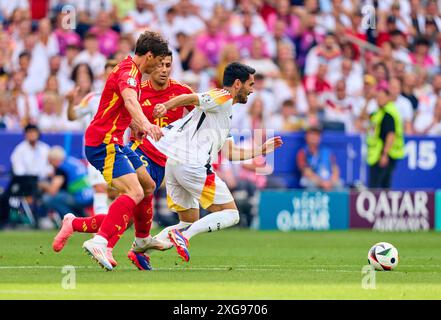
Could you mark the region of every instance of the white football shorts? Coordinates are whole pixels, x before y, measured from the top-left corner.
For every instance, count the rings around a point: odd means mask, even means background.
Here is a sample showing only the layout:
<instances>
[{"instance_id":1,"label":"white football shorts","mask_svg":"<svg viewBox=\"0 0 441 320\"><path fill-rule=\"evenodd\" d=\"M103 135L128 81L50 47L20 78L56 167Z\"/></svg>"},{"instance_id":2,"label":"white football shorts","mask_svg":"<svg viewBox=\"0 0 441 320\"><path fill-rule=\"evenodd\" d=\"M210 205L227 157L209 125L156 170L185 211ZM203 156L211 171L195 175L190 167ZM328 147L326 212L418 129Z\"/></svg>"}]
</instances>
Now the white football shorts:
<instances>
[{"instance_id":1,"label":"white football shorts","mask_svg":"<svg viewBox=\"0 0 441 320\"><path fill-rule=\"evenodd\" d=\"M206 167L184 164L174 161L169 158L166 164L165 171L165 178L167 194L167 203L170 209L175 212L180 212L191 208L195 208L199 209L199 204L205 209L214 204L225 204L234 201L233 197L226 184L212 171L210 166Z\"/></svg>"}]
</instances>

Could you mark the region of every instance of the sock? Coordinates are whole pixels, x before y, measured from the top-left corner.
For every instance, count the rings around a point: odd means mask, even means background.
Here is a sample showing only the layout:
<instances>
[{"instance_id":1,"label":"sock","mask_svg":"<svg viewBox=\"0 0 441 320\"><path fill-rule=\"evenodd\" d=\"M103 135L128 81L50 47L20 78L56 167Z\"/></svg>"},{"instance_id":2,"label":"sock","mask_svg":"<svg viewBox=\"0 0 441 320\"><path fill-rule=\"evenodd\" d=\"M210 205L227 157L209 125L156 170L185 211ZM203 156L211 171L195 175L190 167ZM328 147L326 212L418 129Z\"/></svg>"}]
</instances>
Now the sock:
<instances>
[{"instance_id":1,"label":"sock","mask_svg":"<svg viewBox=\"0 0 441 320\"><path fill-rule=\"evenodd\" d=\"M106 216L106 214L98 214L96 215L91 217L83 218L77 218L73 219L72 224L73 230L77 232L86 233L94 233L98 231L103 221Z\"/></svg>"},{"instance_id":2,"label":"sock","mask_svg":"<svg viewBox=\"0 0 441 320\"><path fill-rule=\"evenodd\" d=\"M170 230L177 229L182 232L183 231L189 228L192 224L193 223L191 223L180 221L178 224L167 227L155 236L154 237L154 238L164 242L169 242L168 233Z\"/></svg>"},{"instance_id":3,"label":"sock","mask_svg":"<svg viewBox=\"0 0 441 320\"><path fill-rule=\"evenodd\" d=\"M152 223L153 213L153 194L144 198L136 207L134 211L135 237L142 238L146 238L150 235L150 231Z\"/></svg>"},{"instance_id":4,"label":"sock","mask_svg":"<svg viewBox=\"0 0 441 320\"><path fill-rule=\"evenodd\" d=\"M109 241L113 236L117 235L120 231L124 232L128 222L132 216L136 205L135 201L127 195L121 195L113 202L109 208L109 211L102 224L97 234L103 237Z\"/></svg>"},{"instance_id":5,"label":"sock","mask_svg":"<svg viewBox=\"0 0 441 320\"><path fill-rule=\"evenodd\" d=\"M195 222L186 230L182 234L188 239L189 239L198 234L206 232L211 232L216 231L230 227L239 223L239 211L231 209L227 209L218 212L214 212L209 214L201 219Z\"/></svg>"},{"instance_id":6,"label":"sock","mask_svg":"<svg viewBox=\"0 0 441 320\"><path fill-rule=\"evenodd\" d=\"M108 246L107 244L108 249L112 250L121 238L128 226L130 220L129 219L126 215L125 217L124 215L125 227L120 229L117 233L108 240Z\"/></svg>"},{"instance_id":7,"label":"sock","mask_svg":"<svg viewBox=\"0 0 441 320\"><path fill-rule=\"evenodd\" d=\"M107 214L108 212L109 207L108 202L108 197L106 193L94 193L93 198L93 208L96 215L98 213L103 214Z\"/></svg>"}]
</instances>

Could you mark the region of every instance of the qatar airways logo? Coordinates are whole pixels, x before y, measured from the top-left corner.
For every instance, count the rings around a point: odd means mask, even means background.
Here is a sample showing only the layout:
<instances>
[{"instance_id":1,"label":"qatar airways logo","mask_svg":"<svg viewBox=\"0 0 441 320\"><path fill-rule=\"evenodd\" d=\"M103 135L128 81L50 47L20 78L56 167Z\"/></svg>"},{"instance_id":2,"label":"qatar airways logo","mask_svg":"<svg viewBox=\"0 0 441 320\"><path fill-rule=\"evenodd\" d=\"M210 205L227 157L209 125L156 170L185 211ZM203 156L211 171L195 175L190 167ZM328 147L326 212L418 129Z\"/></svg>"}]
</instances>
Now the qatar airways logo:
<instances>
[{"instance_id":1,"label":"qatar airways logo","mask_svg":"<svg viewBox=\"0 0 441 320\"><path fill-rule=\"evenodd\" d=\"M369 191L364 191L351 196L351 206L355 212L351 212L351 227L370 227L375 230L384 231L402 231L429 230L434 223L434 197L433 192L419 191L412 192L408 191L383 191L379 192Z\"/></svg>"}]
</instances>

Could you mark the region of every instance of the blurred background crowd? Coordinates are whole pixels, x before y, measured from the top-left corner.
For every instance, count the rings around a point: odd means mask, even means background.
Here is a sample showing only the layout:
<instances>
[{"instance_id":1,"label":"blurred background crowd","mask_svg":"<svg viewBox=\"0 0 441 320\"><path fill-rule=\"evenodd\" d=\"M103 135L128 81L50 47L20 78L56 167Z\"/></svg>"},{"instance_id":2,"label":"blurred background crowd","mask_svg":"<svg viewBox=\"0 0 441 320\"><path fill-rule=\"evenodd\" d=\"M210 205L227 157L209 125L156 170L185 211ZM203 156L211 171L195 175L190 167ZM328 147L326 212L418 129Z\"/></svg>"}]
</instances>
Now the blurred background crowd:
<instances>
[{"instance_id":1,"label":"blurred background crowd","mask_svg":"<svg viewBox=\"0 0 441 320\"><path fill-rule=\"evenodd\" d=\"M377 111L381 103L379 95L386 90L390 101L394 101L403 122L405 135L441 135L441 0L178 0L0 0L0 130L18 131L35 129L42 133L73 131L83 132L88 124L85 120L68 121L67 110L69 94L75 87L79 88L77 105L88 92L100 92L105 82L105 66L108 59L119 61L133 52L136 39L145 29L156 30L169 40L173 56L172 78L187 84L195 91L201 92L220 85L223 68L230 62L239 60L255 68L255 91L245 106L234 108L233 127L238 130L273 130L283 133L303 131L309 128L306 138L307 149L300 150L297 156L297 167L302 173L306 187L316 180L315 187L328 190L341 187L342 183L331 151L327 152L327 170L321 179L315 179L315 174L308 172L314 157L308 154L309 150L319 150L321 130L331 130L354 134L365 134L369 128L369 115ZM243 163L237 171L227 162L218 168L219 173L233 191L242 211L251 216L256 209L255 190L267 187L284 187L283 182L271 176L256 175L256 168L265 167L263 158ZM49 168L36 173L41 174L59 169L50 162L49 147L43 147L45 156L35 155L35 159L42 159ZM57 194L46 185L46 194ZM35 161L27 163L35 172Z\"/></svg>"},{"instance_id":2,"label":"blurred background crowd","mask_svg":"<svg viewBox=\"0 0 441 320\"><path fill-rule=\"evenodd\" d=\"M405 123L405 134L441 135L441 102L438 97L441 90L441 24L440 1L386 0L381 1L363 0L212 0L1 0L0 5L0 127L15 131L30 123L38 125L42 132L73 130L84 130L86 123L67 121L65 95L75 86L80 86L80 95L102 89L105 62L108 57L119 61L132 52L137 35L147 28L161 32L169 41L174 53L173 77L190 85L197 91L203 91L219 84L224 66L231 61L241 60L257 69L256 91L245 108L237 110L235 127L241 129L265 128L288 132L302 130L307 124L321 122L326 129L357 133L366 131L366 123L361 114L375 110L377 88L388 86Z\"/></svg>"}]
</instances>

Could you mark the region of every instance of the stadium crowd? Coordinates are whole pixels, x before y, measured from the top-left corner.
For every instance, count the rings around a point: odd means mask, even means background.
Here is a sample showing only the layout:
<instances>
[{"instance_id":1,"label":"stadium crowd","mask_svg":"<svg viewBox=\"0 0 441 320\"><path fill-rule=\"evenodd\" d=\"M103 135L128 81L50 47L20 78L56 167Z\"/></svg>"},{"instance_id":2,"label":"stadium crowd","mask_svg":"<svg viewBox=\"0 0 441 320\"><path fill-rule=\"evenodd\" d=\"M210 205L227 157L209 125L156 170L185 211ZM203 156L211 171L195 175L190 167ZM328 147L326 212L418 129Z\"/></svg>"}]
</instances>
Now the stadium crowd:
<instances>
[{"instance_id":1,"label":"stadium crowd","mask_svg":"<svg viewBox=\"0 0 441 320\"><path fill-rule=\"evenodd\" d=\"M360 116L365 110L372 112L376 107L376 88L388 86L403 119L406 134L441 135L441 102L438 97L441 90L441 24L440 1L388 0L384 1L330 0L235 0L213 1L191 0L135 0L131 1L99 0L9 0L0 2L0 20L2 27L0 34L0 127L15 131L30 123L38 125L42 132L73 130L84 130L86 123L68 121L66 114L67 104L65 96L76 85L84 95L91 91L100 91L104 82L103 75L106 58L114 58L119 61L132 52L136 36L147 28L161 32L168 39L175 54L173 77L190 85L197 91L203 91L219 84L224 66L234 60L241 60L257 69L256 91L245 108L237 109L235 128L243 129L263 128L284 131L297 131L312 123L322 122L326 129L343 130L349 133L358 133L366 130L366 124ZM375 18L368 15L375 12ZM369 10L373 5L376 11Z\"/></svg>"},{"instance_id":2,"label":"stadium crowd","mask_svg":"<svg viewBox=\"0 0 441 320\"><path fill-rule=\"evenodd\" d=\"M172 78L187 84L200 93L221 84L223 68L230 62L240 60L256 69L255 92L244 107L234 108L233 127L238 130L273 130L281 132L294 132L317 126L326 130L335 130L353 134L365 133L369 127L368 115L378 109L377 93L387 88L390 100L395 102L403 121L405 134L441 135L441 1L424 0L212 0L0 0L0 129L16 131L35 124L41 132L84 131L88 124L85 120L69 121L67 114L68 101L74 88L79 87L77 104L90 91L102 91L107 58L119 61L133 52L135 40L146 29L158 31L169 41L173 56ZM256 188L284 186L272 176L255 175L255 170L265 160L257 159L241 165L237 174L231 174L231 168L227 162L220 173L240 201L252 197ZM248 202L244 201L242 210L251 214Z\"/></svg>"}]
</instances>

